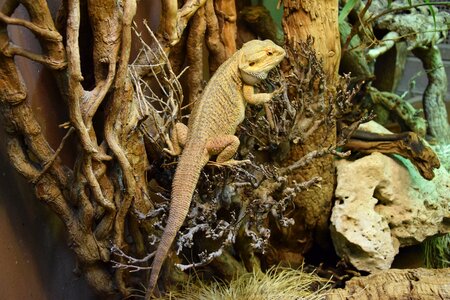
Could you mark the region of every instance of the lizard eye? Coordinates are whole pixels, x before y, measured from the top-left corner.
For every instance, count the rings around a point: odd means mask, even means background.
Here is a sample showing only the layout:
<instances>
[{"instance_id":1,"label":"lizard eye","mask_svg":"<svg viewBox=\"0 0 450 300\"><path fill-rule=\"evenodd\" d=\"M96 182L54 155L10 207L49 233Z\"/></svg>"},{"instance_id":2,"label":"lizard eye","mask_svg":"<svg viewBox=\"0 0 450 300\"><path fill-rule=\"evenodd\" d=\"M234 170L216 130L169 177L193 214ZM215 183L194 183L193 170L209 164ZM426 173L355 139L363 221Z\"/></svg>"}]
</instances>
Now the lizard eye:
<instances>
[{"instance_id":1,"label":"lizard eye","mask_svg":"<svg viewBox=\"0 0 450 300\"><path fill-rule=\"evenodd\" d=\"M273 52L272 51L268 51L267 54L269 56L273 55Z\"/></svg>"},{"instance_id":2,"label":"lizard eye","mask_svg":"<svg viewBox=\"0 0 450 300\"><path fill-rule=\"evenodd\" d=\"M249 66L254 66L255 64L255 62L251 62L250 61Z\"/></svg>"}]
</instances>

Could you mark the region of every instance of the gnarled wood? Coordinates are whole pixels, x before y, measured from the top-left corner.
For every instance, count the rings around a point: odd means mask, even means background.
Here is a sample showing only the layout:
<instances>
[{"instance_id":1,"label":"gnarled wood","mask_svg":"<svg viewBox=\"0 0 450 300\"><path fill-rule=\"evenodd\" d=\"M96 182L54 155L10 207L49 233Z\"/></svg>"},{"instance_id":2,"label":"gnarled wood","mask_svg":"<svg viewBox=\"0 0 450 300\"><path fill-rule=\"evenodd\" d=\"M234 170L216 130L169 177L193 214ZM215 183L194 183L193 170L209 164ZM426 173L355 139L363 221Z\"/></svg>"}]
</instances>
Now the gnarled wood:
<instances>
[{"instance_id":1,"label":"gnarled wood","mask_svg":"<svg viewBox=\"0 0 450 300\"><path fill-rule=\"evenodd\" d=\"M345 145L346 148L364 153L380 152L386 154L397 154L409 159L413 163L424 178L430 180L434 178L433 170L440 167L440 163L438 158L434 151L421 140L415 133L411 132L396 134L380 134L362 131L355 131Z\"/></svg>"},{"instance_id":2,"label":"gnarled wood","mask_svg":"<svg viewBox=\"0 0 450 300\"><path fill-rule=\"evenodd\" d=\"M354 278L347 282L345 288L333 290L327 295L325 299L330 300L340 300L344 299L351 300L387 300L408 299L423 300L450 299L450 269L426 269L420 268L418 269L394 269L383 271L364 277L360 277Z\"/></svg>"}]
</instances>

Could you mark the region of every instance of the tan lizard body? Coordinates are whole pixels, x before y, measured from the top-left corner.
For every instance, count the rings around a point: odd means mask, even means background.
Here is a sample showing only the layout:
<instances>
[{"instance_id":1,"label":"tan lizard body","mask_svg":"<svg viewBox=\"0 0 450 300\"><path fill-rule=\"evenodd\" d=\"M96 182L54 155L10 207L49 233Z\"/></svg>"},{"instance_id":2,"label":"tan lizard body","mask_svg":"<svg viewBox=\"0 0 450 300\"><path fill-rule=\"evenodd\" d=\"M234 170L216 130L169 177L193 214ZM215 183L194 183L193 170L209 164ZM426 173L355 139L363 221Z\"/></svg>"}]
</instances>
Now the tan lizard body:
<instances>
[{"instance_id":1,"label":"tan lizard body","mask_svg":"<svg viewBox=\"0 0 450 300\"><path fill-rule=\"evenodd\" d=\"M266 78L269 71L278 65L285 55L285 50L269 40L264 41L254 40L247 43L231 57L220 66L206 87L201 97L195 104L189 119L188 127L178 123L173 134L174 149L168 152L172 154L178 154L180 149L178 145L185 146L181 156L173 179L170 210L168 220L156 252L152 267L146 298L150 298L157 281L162 265L173 242L187 215L193 194L202 169L213 155L217 155L217 162L226 162L233 157L239 145L239 140L234 134L237 127L244 119L246 103L257 104L267 102L272 98L274 93L254 93L253 85Z\"/></svg>"}]
</instances>

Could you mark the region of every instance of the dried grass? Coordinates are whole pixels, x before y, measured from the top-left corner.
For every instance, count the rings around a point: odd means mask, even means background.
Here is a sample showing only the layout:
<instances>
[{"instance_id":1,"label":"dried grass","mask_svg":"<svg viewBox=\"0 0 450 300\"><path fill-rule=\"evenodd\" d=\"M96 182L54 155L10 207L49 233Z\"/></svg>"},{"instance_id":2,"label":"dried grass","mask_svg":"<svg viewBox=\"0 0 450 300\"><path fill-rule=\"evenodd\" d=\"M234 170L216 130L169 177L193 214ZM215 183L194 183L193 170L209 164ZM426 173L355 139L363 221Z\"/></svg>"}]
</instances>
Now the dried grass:
<instances>
[{"instance_id":1,"label":"dried grass","mask_svg":"<svg viewBox=\"0 0 450 300\"><path fill-rule=\"evenodd\" d=\"M262 300L281 299L285 300L294 299L300 299L311 300L324 299L331 287L331 285L329 281L320 277L313 273L307 273L302 270L298 270L285 268L273 268L266 272L256 271L252 273L248 273L240 277L233 280L228 284L217 282L209 284L199 281L187 283L181 292L173 292L160 299L200 300Z\"/></svg>"}]
</instances>

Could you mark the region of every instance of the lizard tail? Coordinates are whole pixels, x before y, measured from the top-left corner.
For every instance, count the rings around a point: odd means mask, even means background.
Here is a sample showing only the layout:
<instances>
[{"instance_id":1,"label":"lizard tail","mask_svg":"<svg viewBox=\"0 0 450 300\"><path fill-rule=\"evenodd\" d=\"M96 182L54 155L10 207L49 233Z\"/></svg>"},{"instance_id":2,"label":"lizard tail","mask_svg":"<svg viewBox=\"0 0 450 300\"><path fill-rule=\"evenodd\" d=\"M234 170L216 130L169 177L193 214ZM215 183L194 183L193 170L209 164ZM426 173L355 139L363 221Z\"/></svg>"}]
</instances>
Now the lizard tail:
<instances>
[{"instance_id":1,"label":"lizard tail","mask_svg":"<svg viewBox=\"0 0 450 300\"><path fill-rule=\"evenodd\" d=\"M159 274L165 259L178 232L183 224L190 207L192 197L200 175L201 170L208 160L209 156L206 151L189 151L186 147L180 158L175 174L172 185L172 191L170 209L168 219L159 244L152 264L152 268L147 291L146 299L150 299L157 282Z\"/></svg>"}]
</instances>

